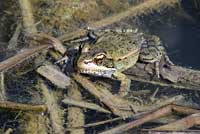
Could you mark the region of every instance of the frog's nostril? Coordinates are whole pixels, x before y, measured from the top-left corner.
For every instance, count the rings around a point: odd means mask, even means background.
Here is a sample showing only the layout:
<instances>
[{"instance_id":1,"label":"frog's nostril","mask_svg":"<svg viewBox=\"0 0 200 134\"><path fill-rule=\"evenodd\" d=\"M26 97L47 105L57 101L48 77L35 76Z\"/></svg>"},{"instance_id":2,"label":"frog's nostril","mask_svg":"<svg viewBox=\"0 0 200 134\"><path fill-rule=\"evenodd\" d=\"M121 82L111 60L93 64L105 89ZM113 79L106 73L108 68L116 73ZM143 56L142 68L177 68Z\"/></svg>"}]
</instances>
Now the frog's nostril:
<instances>
[{"instance_id":1,"label":"frog's nostril","mask_svg":"<svg viewBox=\"0 0 200 134\"><path fill-rule=\"evenodd\" d=\"M84 61L84 64L88 64L89 62L88 61Z\"/></svg>"},{"instance_id":2,"label":"frog's nostril","mask_svg":"<svg viewBox=\"0 0 200 134\"><path fill-rule=\"evenodd\" d=\"M86 60L82 63L87 64L92 62L92 60Z\"/></svg>"}]
</instances>

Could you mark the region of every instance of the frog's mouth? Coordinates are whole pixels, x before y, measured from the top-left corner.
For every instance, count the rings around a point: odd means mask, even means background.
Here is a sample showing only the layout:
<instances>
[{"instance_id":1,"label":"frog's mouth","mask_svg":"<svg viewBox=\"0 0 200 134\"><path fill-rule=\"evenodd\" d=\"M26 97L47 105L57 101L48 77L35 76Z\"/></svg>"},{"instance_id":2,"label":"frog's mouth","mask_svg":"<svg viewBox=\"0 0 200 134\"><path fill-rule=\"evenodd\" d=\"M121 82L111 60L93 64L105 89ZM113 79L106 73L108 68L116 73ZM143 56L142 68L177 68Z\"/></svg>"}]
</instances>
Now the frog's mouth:
<instances>
[{"instance_id":1,"label":"frog's mouth","mask_svg":"<svg viewBox=\"0 0 200 134\"><path fill-rule=\"evenodd\" d=\"M113 73L117 72L116 71L116 69L114 68L110 68L100 65L98 65L91 60L90 62L89 60L87 61L82 62L77 65L78 67L79 72L84 74L88 74L96 76L106 77L111 78Z\"/></svg>"}]
</instances>

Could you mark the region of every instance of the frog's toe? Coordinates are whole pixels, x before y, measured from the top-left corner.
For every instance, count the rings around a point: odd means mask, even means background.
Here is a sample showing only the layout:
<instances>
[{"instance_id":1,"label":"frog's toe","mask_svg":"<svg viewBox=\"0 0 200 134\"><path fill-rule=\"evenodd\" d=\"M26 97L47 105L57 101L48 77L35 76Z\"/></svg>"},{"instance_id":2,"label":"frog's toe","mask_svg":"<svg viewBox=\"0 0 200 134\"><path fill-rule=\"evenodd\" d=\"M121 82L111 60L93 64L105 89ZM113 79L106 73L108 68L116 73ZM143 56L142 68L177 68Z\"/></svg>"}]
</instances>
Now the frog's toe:
<instances>
[{"instance_id":1,"label":"frog's toe","mask_svg":"<svg viewBox=\"0 0 200 134\"><path fill-rule=\"evenodd\" d=\"M122 118L123 120L127 120L125 119L130 118L130 115L126 114L128 115L123 115Z\"/></svg>"},{"instance_id":2,"label":"frog's toe","mask_svg":"<svg viewBox=\"0 0 200 134\"><path fill-rule=\"evenodd\" d=\"M174 64L165 53L165 59L167 63L168 64L172 66L174 66Z\"/></svg>"},{"instance_id":3,"label":"frog's toe","mask_svg":"<svg viewBox=\"0 0 200 134\"><path fill-rule=\"evenodd\" d=\"M131 117L134 113L130 112L131 111L126 111L120 109L120 108L116 108L112 110L113 114L114 114L120 117L124 120Z\"/></svg>"},{"instance_id":4,"label":"frog's toe","mask_svg":"<svg viewBox=\"0 0 200 134\"><path fill-rule=\"evenodd\" d=\"M133 104L130 104L130 108L131 110L134 114L138 112Z\"/></svg>"},{"instance_id":5,"label":"frog's toe","mask_svg":"<svg viewBox=\"0 0 200 134\"><path fill-rule=\"evenodd\" d=\"M122 97L123 98L127 96L128 94L128 93L127 89L119 89L122 91L119 91L118 96Z\"/></svg>"},{"instance_id":6,"label":"frog's toe","mask_svg":"<svg viewBox=\"0 0 200 134\"><path fill-rule=\"evenodd\" d=\"M157 62L155 64L155 70L157 78L160 78L160 69L159 64L161 63Z\"/></svg>"}]
</instances>

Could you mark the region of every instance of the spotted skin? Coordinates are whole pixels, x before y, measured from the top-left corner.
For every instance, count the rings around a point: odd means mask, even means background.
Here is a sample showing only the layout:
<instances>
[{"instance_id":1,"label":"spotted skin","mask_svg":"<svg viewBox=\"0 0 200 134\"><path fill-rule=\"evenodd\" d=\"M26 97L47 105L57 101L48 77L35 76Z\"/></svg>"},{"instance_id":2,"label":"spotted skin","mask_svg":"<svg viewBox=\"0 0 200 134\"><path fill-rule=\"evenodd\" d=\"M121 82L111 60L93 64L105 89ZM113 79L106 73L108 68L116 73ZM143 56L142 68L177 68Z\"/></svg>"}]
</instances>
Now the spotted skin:
<instances>
[{"instance_id":1,"label":"spotted skin","mask_svg":"<svg viewBox=\"0 0 200 134\"><path fill-rule=\"evenodd\" d=\"M134 65L137 61L139 57L139 53L142 41L143 41L143 36L142 34L137 32L135 33L130 34L113 32L106 32L99 37L95 43L90 45L86 45L83 47L81 55L78 60L77 65L80 72L83 73L99 76L104 77L115 78L121 81L121 87L120 85L119 95L124 97L127 93L129 89L130 85L130 80L121 72L129 68ZM98 56L104 58L98 59Z\"/></svg>"},{"instance_id":2,"label":"spotted skin","mask_svg":"<svg viewBox=\"0 0 200 134\"><path fill-rule=\"evenodd\" d=\"M159 38L160 37L154 36L148 36L144 39L146 39L141 46L139 58L140 61L147 63L151 63L155 64L155 70L157 78L160 78L160 72L161 60L163 56L166 61L168 65L175 65L169 60L169 56L168 58L166 51L161 42Z\"/></svg>"}]
</instances>

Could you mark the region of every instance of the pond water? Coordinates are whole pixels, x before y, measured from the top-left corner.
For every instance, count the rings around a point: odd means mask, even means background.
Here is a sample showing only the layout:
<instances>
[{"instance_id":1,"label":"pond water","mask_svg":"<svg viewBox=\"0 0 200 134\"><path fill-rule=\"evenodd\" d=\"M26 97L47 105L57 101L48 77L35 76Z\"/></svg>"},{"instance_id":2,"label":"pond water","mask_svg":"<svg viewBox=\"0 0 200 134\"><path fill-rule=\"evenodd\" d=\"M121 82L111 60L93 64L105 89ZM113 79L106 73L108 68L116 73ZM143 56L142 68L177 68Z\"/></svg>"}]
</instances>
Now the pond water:
<instances>
[{"instance_id":1,"label":"pond water","mask_svg":"<svg viewBox=\"0 0 200 134\"><path fill-rule=\"evenodd\" d=\"M165 23L165 16L163 16L164 20L156 20L155 22L151 23L147 20L148 18L144 19L144 25L149 28L150 33L158 35L165 44L168 54L170 58L175 64L186 67L200 70L200 24L199 19L197 13L200 13L200 11L194 9L194 5L187 0L183 0L182 5L183 9L184 7L185 14L177 13L173 14L171 13L172 20L169 21L169 23ZM1 54L1 49L3 49L1 42L7 42L8 40L6 34L5 36L6 31L2 28L0 26L0 61L4 59L5 59L5 54L4 56L2 52ZM103 120L103 119L105 115L101 117L98 112L98 119ZM89 122L95 119L90 119L94 117L90 117L89 119L88 117ZM87 131L92 133L93 129L92 131L91 129ZM103 129L100 126L99 130ZM1 14L1 9L0 10L0 16ZM93 111L90 113L94 114ZM1 8L1 4L0 3L0 8ZM170 16L165 15L168 17Z\"/></svg>"},{"instance_id":2,"label":"pond water","mask_svg":"<svg viewBox=\"0 0 200 134\"><path fill-rule=\"evenodd\" d=\"M195 9L193 3L190 2L186 0L182 0L182 6L184 10L185 14L180 14L176 16L171 16L176 18L172 21L173 24L160 23L153 25L152 26L152 31L158 34L162 41L163 40L166 44L167 49L171 60L176 64L187 67L191 67L194 69L200 69L200 26L199 17L198 15L200 12L198 9Z\"/></svg>"}]
</instances>

